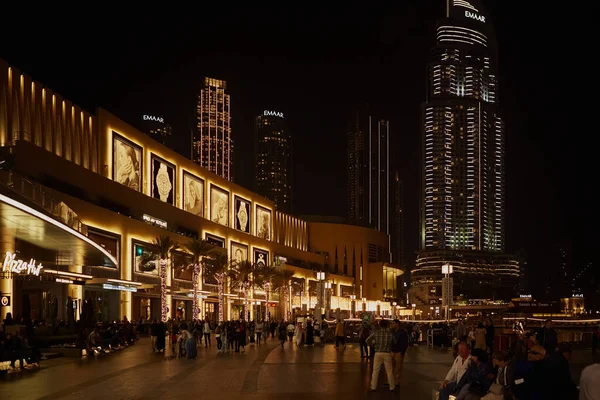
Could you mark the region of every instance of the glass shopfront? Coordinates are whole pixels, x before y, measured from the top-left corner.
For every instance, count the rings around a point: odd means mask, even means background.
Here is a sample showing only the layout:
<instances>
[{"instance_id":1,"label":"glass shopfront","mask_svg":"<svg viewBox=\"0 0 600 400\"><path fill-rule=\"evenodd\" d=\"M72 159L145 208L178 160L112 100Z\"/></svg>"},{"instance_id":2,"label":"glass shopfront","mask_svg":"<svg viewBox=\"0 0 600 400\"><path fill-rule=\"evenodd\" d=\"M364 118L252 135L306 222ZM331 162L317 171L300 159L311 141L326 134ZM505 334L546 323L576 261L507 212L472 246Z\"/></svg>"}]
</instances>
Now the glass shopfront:
<instances>
[{"instance_id":1,"label":"glass shopfront","mask_svg":"<svg viewBox=\"0 0 600 400\"><path fill-rule=\"evenodd\" d=\"M93 317L92 318L96 321L111 321L120 320L120 291L116 290L108 290L95 286L92 285L84 287L84 301L89 302Z\"/></svg>"}]
</instances>

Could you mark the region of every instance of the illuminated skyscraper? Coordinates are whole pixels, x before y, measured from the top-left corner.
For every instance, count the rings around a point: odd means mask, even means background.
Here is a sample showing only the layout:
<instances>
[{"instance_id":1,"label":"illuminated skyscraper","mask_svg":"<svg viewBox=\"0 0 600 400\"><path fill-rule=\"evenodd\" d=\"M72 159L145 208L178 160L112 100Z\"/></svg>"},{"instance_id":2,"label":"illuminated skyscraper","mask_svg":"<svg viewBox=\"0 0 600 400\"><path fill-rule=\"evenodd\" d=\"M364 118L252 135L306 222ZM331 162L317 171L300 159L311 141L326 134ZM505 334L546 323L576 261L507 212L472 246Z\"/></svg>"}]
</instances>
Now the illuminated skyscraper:
<instances>
[{"instance_id":1,"label":"illuminated skyscraper","mask_svg":"<svg viewBox=\"0 0 600 400\"><path fill-rule=\"evenodd\" d=\"M230 96L226 92L226 81L210 78L205 78L204 85L199 96L197 106L197 130L194 135L193 146L193 161L205 168L228 180L233 181L233 142L231 135Z\"/></svg>"},{"instance_id":2,"label":"illuminated skyscraper","mask_svg":"<svg viewBox=\"0 0 600 400\"><path fill-rule=\"evenodd\" d=\"M421 252L412 278L418 282L419 278L431 282L433 273L441 274L441 263L454 262L455 278L460 279L459 273L489 274L490 284L498 283L497 274L514 277L516 264L503 256L505 245L505 141L504 124L498 110L497 52L493 29L485 12L477 0L448 0L447 15L437 26L437 45L432 49L428 70L427 97L423 109L423 162L421 214ZM488 283L479 281L481 287Z\"/></svg>"},{"instance_id":3,"label":"illuminated skyscraper","mask_svg":"<svg viewBox=\"0 0 600 400\"><path fill-rule=\"evenodd\" d=\"M292 138L285 124L284 114L282 112L265 110L262 114L255 119L255 191L261 195L273 201L278 209L287 213L291 212L292 202Z\"/></svg>"}]
</instances>

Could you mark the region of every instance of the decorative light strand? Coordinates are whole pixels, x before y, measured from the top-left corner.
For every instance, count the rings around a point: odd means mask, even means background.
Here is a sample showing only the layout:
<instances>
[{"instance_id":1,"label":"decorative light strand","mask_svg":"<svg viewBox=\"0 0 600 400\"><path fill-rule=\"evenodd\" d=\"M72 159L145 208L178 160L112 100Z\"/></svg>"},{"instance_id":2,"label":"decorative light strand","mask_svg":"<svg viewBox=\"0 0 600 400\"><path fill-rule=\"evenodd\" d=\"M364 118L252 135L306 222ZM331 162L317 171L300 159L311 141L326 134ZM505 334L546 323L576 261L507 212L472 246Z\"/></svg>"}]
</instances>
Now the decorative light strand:
<instances>
[{"instance_id":1,"label":"decorative light strand","mask_svg":"<svg viewBox=\"0 0 600 400\"><path fill-rule=\"evenodd\" d=\"M167 306L167 298L166 300L167 294L166 276L167 268L167 260L162 258L159 262L160 264L160 268L161 290L161 322L167 322L168 307Z\"/></svg>"}]
</instances>

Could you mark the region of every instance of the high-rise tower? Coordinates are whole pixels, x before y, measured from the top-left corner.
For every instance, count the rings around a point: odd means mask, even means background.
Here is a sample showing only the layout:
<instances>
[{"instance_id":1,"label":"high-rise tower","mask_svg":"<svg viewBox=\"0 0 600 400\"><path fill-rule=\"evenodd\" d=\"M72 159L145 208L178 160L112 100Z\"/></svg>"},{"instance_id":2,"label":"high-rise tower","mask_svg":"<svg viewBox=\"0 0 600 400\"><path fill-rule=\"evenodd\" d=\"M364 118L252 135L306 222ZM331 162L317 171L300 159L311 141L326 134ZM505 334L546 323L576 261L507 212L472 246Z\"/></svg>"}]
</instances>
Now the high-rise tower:
<instances>
[{"instance_id":1,"label":"high-rise tower","mask_svg":"<svg viewBox=\"0 0 600 400\"><path fill-rule=\"evenodd\" d=\"M423 130L421 226L421 250L413 276L413 283L421 280L431 282L433 275L441 275L441 264L448 263L453 265L455 280L473 273L479 276L487 274L490 286L499 283L498 277L505 275L511 278L505 282L513 286L512 278L518 276L518 264L503 254L505 247L505 143L504 124L498 109L497 49L491 21L477 0L448 0L447 13L437 26L437 44L432 50L429 64L426 101L423 105ZM480 281L481 288L488 284Z\"/></svg>"},{"instance_id":2,"label":"high-rise tower","mask_svg":"<svg viewBox=\"0 0 600 400\"><path fill-rule=\"evenodd\" d=\"M206 77L198 99L197 108L197 130L194 135L193 146L193 161L210 171L226 179L233 181L233 142L231 135L230 96L226 92L226 81Z\"/></svg>"},{"instance_id":3,"label":"high-rise tower","mask_svg":"<svg viewBox=\"0 0 600 400\"><path fill-rule=\"evenodd\" d=\"M273 201L278 209L287 213L291 213L292 201L292 138L285 124L284 114L282 112L265 110L262 114L256 117L255 122L255 189L257 193Z\"/></svg>"},{"instance_id":4,"label":"high-rise tower","mask_svg":"<svg viewBox=\"0 0 600 400\"><path fill-rule=\"evenodd\" d=\"M375 118L370 115L358 112L350 125L347 137L348 201L348 217L352 221L371 226L380 231L390 234L390 174L389 151L389 121Z\"/></svg>"}]
</instances>

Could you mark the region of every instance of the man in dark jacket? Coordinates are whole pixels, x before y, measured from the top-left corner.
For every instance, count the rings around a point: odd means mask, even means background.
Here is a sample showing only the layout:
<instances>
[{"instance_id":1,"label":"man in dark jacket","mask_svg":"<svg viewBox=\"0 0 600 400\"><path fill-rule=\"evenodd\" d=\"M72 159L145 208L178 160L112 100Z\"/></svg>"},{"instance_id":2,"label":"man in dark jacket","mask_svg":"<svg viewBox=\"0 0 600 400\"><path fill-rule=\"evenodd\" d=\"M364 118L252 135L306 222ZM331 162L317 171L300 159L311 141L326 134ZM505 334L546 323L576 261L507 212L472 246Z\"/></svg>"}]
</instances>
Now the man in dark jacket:
<instances>
[{"instance_id":1,"label":"man in dark jacket","mask_svg":"<svg viewBox=\"0 0 600 400\"><path fill-rule=\"evenodd\" d=\"M552 327L552 322L549 318L545 323L545 326L539 330L536 339L539 344L546 349L546 353L550 354L555 352L558 344L557 333Z\"/></svg>"},{"instance_id":2,"label":"man in dark jacket","mask_svg":"<svg viewBox=\"0 0 600 400\"><path fill-rule=\"evenodd\" d=\"M395 319L392 326L392 341L391 350L395 381L399 385L403 368L404 357L408 347L409 339L405 326L401 324L399 320Z\"/></svg>"}]
</instances>

